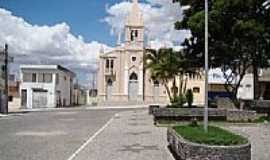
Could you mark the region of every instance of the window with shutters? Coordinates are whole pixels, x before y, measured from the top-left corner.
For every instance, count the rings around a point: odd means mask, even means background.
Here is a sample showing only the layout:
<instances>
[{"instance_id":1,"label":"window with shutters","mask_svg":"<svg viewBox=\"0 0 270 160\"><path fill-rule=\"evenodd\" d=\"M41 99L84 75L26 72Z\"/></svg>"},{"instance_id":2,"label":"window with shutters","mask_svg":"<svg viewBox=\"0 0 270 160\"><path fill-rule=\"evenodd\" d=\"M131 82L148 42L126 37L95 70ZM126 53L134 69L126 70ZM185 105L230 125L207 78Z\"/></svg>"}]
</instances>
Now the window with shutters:
<instances>
[{"instance_id":1,"label":"window with shutters","mask_svg":"<svg viewBox=\"0 0 270 160\"><path fill-rule=\"evenodd\" d=\"M110 66L112 70L114 67L114 60L112 60L110 61L111 65Z\"/></svg>"},{"instance_id":2,"label":"window with shutters","mask_svg":"<svg viewBox=\"0 0 270 160\"><path fill-rule=\"evenodd\" d=\"M59 75L60 74L56 73L56 84L59 84Z\"/></svg>"},{"instance_id":3,"label":"window with shutters","mask_svg":"<svg viewBox=\"0 0 270 160\"><path fill-rule=\"evenodd\" d=\"M32 74L30 73L23 73L23 82L32 82Z\"/></svg>"},{"instance_id":4,"label":"window with shutters","mask_svg":"<svg viewBox=\"0 0 270 160\"><path fill-rule=\"evenodd\" d=\"M108 58L106 61L106 69L110 68L110 60Z\"/></svg>"},{"instance_id":5,"label":"window with shutters","mask_svg":"<svg viewBox=\"0 0 270 160\"><path fill-rule=\"evenodd\" d=\"M50 73L38 73L38 82L41 83L52 83L52 74Z\"/></svg>"},{"instance_id":6,"label":"window with shutters","mask_svg":"<svg viewBox=\"0 0 270 160\"><path fill-rule=\"evenodd\" d=\"M32 82L37 82L37 74L36 73L32 73Z\"/></svg>"},{"instance_id":7,"label":"window with shutters","mask_svg":"<svg viewBox=\"0 0 270 160\"><path fill-rule=\"evenodd\" d=\"M44 82L47 83L52 83L52 74L50 73L45 73L44 76Z\"/></svg>"},{"instance_id":8,"label":"window with shutters","mask_svg":"<svg viewBox=\"0 0 270 160\"><path fill-rule=\"evenodd\" d=\"M39 83L43 83L44 81L44 73L38 73L38 81Z\"/></svg>"},{"instance_id":9,"label":"window with shutters","mask_svg":"<svg viewBox=\"0 0 270 160\"><path fill-rule=\"evenodd\" d=\"M200 88L198 87L194 87L193 89L193 93L200 93Z\"/></svg>"}]
</instances>

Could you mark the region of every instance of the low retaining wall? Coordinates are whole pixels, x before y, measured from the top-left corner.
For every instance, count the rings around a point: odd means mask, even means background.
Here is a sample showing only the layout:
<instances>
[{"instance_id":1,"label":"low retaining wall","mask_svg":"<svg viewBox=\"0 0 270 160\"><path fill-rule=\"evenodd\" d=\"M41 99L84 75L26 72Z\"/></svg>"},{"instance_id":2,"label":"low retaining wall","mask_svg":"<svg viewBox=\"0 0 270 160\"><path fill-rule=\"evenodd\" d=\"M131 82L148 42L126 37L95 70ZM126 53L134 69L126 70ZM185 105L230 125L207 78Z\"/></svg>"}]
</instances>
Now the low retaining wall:
<instances>
[{"instance_id":1,"label":"low retaining wall","mask_svg":"<svg viewBox=\"0 0 270 160\"><path fill-rule=\"evenodd\" d=\"M251 122L255 120L256 120L257 116L256 111L248 111L242 110L244 111L238 110L228 110L227 113L227 121L238 122Z\"/></svg>"},{"instance_id":2,"label":"low retaining wall","mask_svg":"<svg viewBox=\"0 0 270 160\"><path fill-rule=\"evenodd\" d=\"M270 117L270 100L254 100L252 101L244 101L244 107L249 109L252 110L256 111L258 113L265 113L269 115Z\"/></svg>"},{"instance_id":3,"label":"low retaining wall","mask_svg":"<svg viewBox=\"0 0 270 160\"><path fill-rule=\"evenodd\" d=\"M195 116L198 120L202 120L204 115L204 108L153 108L152 111L154 118L155 122L157 120L189 120ZM240 122L246 121L247 122L252 121L256 119L256 113L255 111L237 110L233 110L219 109L209 108L208 112L209 120L225 120L229 121Z\"/></svg>"},{"instance_id":4,"label":"low retaining wall","mask_svg":"<svg viewBox=\"0 0 270 160\"><path fill-rule=\"evenodd\" d=\"M198 144L189 142L185 140L180 136L171 128L169 128L167 134L167 138L169 145L170 148L179 160L251 160L251 144L249 143L244 145L230 146L211 146Z\"/></svg>"},{"instance_id":5,"label":"low retaining wall","mask_svg":"<svg viewBox=\"0 0 270 160\"><path fill-rule=\"evenodd\" d=\"M149 114L152 115L154 111L154 109L157 109L161 107L158 105L149 105Z\"/></svg>"}]
</instances>

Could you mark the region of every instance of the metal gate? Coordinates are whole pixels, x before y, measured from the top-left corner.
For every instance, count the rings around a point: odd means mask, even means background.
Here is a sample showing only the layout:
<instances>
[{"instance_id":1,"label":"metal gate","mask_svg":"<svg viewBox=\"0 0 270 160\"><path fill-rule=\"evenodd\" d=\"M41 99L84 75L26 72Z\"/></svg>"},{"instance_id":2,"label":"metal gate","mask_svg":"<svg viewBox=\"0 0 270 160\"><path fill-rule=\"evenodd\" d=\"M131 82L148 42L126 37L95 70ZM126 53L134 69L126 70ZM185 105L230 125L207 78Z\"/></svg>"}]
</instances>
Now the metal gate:
<instances>
[{"instance_id":1,"label":"metal gate","mask_svg":"<svg viewBox=\"0 0 270 160\"><path fill-rule=\"evenodd\" d=\"M46 108L47 106L47 92L48 94L47 90L33 90L32 103L32 108Z\"/></svg>"}]
</instances>

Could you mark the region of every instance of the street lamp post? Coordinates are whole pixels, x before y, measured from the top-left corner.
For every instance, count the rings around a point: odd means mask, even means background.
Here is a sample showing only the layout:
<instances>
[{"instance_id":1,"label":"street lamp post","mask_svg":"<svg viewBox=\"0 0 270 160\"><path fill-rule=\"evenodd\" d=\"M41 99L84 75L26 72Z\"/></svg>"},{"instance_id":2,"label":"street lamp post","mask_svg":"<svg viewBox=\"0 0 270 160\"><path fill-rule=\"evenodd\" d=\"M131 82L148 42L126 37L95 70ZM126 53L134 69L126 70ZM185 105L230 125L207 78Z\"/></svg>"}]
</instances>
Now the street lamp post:
<instances>
[{"instance_id":1,"label":"street lamp post","mask_svg":"<svg viewBox=\"0 0 270 160\"><path fill-rule=\"evenodd\" d=\"M205 103L204 120L204 129L206 133L208 130L208 69L209 71L208 66L208 0L205 0Z\"/></svg>"}]
</instances>

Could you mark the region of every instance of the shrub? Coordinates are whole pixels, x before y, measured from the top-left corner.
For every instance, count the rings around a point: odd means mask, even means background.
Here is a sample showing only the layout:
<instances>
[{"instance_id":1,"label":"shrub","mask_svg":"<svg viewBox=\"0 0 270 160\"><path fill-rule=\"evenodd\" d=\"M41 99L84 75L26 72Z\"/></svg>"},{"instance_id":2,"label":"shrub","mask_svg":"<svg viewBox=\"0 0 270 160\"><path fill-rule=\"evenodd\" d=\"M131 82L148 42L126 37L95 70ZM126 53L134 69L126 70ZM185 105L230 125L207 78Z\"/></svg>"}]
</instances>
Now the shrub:
<instances>
[{"instance_id":1,"label":"shrub","mask_svg":"<svg viewBox=\"0 0 270 160\"><path fill-rule=\"evenodd\" d=\"M190 126L193 127L198 127L198 122L196 117L193 117L191 120Z\"/></svg>"},{"instance_id":2,"label":"shrub","mask_svg":"<svg viewBox=\"0 0 270 160\"><path fill-rule=\"evenodd\" d=\"M186 98L187 104L188 102L188 107L192 107L193 101L194 98L193 93L191 89L188 89L185 96Z\"/></svg>"},{"instance_id":3,"label":"shrub","mask_svg":"<svg viewBox=\"0 0 270 160\"><path fill-rule=\"evenodd\" d=\"M186 100L184 96L178 96L174 98L173 99L171 102L172 103L171 107L175 108L179 107L183 107L183 106L186 102Z\"/></svg>"}]
</instances>

